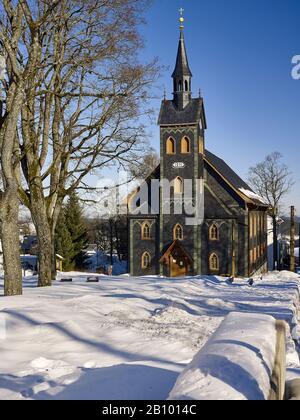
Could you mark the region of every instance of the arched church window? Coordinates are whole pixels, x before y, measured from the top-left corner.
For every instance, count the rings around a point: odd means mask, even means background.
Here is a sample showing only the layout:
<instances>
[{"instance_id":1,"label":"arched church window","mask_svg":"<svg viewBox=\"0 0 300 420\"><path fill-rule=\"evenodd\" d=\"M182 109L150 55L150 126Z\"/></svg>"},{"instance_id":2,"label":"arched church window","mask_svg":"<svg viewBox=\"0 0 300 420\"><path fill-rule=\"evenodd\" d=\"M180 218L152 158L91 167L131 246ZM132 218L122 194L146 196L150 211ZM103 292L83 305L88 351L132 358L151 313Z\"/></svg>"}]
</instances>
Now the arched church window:
<instances>
[{"instance_id":1,"label":"arched church window","mask_svg":"<svg viewBox=\"0 0 300 420\"><path fill-rule=\"evenodd\" d=\"M189 90L189 84L187 80L185 82L185 91L188 92Z\"/></svg>"},{"instance_id":2,"label":"arched church window","mask_svg":"<svg viewBox=\"0 0 300 420\"><path fill-rule=\"evenodd\" d=\"M143 253L142 258L142 264L141 264L143 269L147 269L151 267L151 257L149 253L148 252L144 252L146 253Z\"/></svg>"},{"instance_id":3,"label":"arched church window","mask_svg":"<svg viewBox=\"0 0 300 420\"><path fill-rule=\"evenodd\" d=\"M176 179L175 177L174 184L174 194L182 194L183 192L183 179L179 177L177 177Z\"/></svg>"},{"instance_id":4,"label":"arched church window","mask_svg":"<svg viewBox=\"0 0 300 420\"><path fill-rule=\"evenodd\" d=\"M166 148L166 153L170 155L171 154L175 154L175 140L173 138L169 138L167 139Z\"/></svg>"},{"instance_id":5,"label":"arched church window","mask_svg":"<svg viewBox=\"0 0 300 420\"><path fill-rule=\"evenodd\" d=\"M204 141L202 137L200 135L199 140L199 153L203 155L204 155Z\"/></svg>"},{"instance_id":6,"label":"arched church window","mask_svg":"<svg viewBox=\"0 0 300 420\"><path fill-rule=\"evenodd\" d=\"M178 224L174 227L173 236L174 240L181 240L179 241L183 240L183 229L181 225L179 224Z\"/></svg>"},{"instance_id":7,"label":"arched church window","mask_svg":"<svg viewBox=\"0 0 300 420\"><path fill-rule=\"evenodd\" d=\"M219 239L219 232L218 227L214 224L210 227L209 232L209 239L215 241Z\"/></svg>"},{"instance_id":8,"label":"arched church window","mask_svg":"<svg viewBox=\"0 0 300 420\"><path fill-rule=\"evenodd\" d=\"M191 149L190 145L190 141L187 137L183 137L185 138L182 138L181 143L181 153L186 154L190 153Z\"/></svg>"},{"instance_id":9,"label":"arched church window","mask_svg":"<svg viewBox=\"0 0 300 420\"><path fill-rule=\"evenodd\" d=\"M148 223L144 223L142 226L142 239L150 239L151 235L151 229L149 224Z\"/></svg>"},{"instance_id":10,"label":"arched church window","mask_svg":"<svg viewBox=\"0 0 300 420\"><path fill-rule=\"evenodd\" d=\"M178 85L178 89L181 93L182 89L182 81L179 81Z\"/></svg>"},{"instance_id":11,"label":"arched church window","mask_svg":"<svg viewBox=\"0 0 300 420\"><path fill-rule=\"evenodd\" d=\"M218 258L217 254L214 253L210 255L209 261L209 265L210 271L219 271L219 256Z\"/></svg>"}]
</instances>

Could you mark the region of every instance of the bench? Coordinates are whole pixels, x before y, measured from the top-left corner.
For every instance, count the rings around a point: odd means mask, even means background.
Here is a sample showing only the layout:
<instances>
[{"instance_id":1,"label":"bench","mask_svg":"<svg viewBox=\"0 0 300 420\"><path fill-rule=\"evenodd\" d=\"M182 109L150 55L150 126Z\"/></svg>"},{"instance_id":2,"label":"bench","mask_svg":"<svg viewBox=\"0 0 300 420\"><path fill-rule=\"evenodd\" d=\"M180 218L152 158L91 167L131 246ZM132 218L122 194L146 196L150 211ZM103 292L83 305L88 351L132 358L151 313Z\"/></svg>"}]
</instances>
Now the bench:
<instances>
[{"instance_id":1,"label":"bench","mask_svg":"<svg viewBox=\"0 0 300 420\"><path fill-rule=\"evenodd\" d=\"M69 283L73 281L73 279L71 278L63 278L59 281L62 283Z\"/></svg>"},{"instance_id":2,"label":"bench","mask_svg":"<svg viewBox=\"0 0 300 420\"><path fill-rule=\"evenodd\" d=\"M87 280L88 283L99 283L99 277L93 276L95 277L88 277Z\"/></svg>"}]
</instances>

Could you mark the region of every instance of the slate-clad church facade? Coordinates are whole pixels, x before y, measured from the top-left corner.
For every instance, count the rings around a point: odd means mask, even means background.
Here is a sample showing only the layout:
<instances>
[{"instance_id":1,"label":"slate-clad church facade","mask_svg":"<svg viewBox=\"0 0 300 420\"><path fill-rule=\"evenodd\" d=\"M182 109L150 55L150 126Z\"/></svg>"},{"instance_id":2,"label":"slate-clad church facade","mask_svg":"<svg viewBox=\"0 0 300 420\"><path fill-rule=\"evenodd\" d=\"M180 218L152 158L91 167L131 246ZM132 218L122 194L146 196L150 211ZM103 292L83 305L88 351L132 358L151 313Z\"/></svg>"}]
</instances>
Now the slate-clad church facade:
<instances>
[{"instance_id":1,"label":"slate-clad church facade","mask_svg":"<svg viewBox=\"0 0 300 420\"><path fill-rule=\"evenodd\" d=\"M218 275L247 277L267 270L267 212L268 208L243 180L222 160L207 150L205 146L205 131L207 127L203 97L192 98L192 74L189 66L182 27L181 27L179 44L175 69L173 73L173 100L163 99L158 122L160 129L160 164L145 182L150 185L151 179L168 180L173 187L170 203L164 201L163 183L160 189L160 213L152 215L150 199L148 204L149 214L138 214L129 216L129 258L130 272L132 276L161 275L172 277L195 275ZM193 200L195 199L196 189L195 179L203 179L204 191L204 221L200 224L186 225L186 214L174 214L174 205L177 195L183 193L185 179L193 181ZM133 204L141 206L138 190L128 198L129 209ZM165 214L163 206L171 204L171 214Z\"/></svg>"}]
</instances>

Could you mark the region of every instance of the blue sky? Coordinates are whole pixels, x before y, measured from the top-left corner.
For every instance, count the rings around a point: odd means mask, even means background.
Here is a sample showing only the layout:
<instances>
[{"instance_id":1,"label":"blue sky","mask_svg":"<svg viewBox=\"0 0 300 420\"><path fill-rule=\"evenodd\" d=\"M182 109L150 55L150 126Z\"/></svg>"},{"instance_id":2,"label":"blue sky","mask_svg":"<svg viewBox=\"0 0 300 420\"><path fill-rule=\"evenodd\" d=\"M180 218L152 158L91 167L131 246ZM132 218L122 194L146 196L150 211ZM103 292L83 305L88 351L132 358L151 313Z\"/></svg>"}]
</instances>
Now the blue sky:
<instances>
[{"instance_id":1,"label":"blue sky","mask_svg":"<svg viewBox=\"0 0 300 420\"><path fill-rule=\"evenodd\" d=\"M163 74L159 82L161 88L158 93L162 98L164 85L170 98L172 89L171 76L175 63L179 35L178 10L182 6L185 10L185 36L190 65L193 75L193 92L196 97L200 87L205 100L208 129L206 135L206 147L227 161L242 177L246 178L249 167L262 160L269 152L278 151L283 154L285 162L293 173L296 184L285 205L296 205L300 216L300 80L296 81L291 77L292 57L300 54L300 0L154 0L154 4L146 15L147 25L142 28L146 48L142 55L142 60L148 60L155 56L159 56L161 64L170 67ZM157 126L150 127L152 145L158 149L159 143L159 131ZM153 103L158 115L160 105L160 98Z\"/></svg>"}]
</instances>

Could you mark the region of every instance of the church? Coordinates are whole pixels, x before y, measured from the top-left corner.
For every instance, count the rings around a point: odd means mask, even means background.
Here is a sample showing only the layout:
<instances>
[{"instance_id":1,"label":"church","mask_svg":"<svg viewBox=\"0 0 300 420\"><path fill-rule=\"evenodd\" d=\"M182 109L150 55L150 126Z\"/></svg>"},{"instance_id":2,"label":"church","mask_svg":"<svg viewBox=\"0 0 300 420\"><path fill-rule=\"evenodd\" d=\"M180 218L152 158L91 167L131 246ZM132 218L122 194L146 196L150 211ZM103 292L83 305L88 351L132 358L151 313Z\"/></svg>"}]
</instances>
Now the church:
<instances>
[{"instance_id":1,"label":"church","mask_svg":"<svg viewBox=\"0 0 300 420\"><path fill-rule=\"evenodd\" d=\"M268 268L267 263L267 217L268 207L234 171L223 160L206 149L205 138L207 124L203 97L192 98L192 73L190 69L184 38L183 17L180 17L180 37L175 68L172 75L173 83L173 100L162 100L158 123L160 130L160 164L144 182L148 187L155 180L159 182L159 201L158 210L153 210L150 194L141 203L140 187L128 197L129 265L131 276L161 275L172 278L199 275L216 275L230 277L248 277L266 272ZM188 219L184 209L185 200L195 203L197 193L196 180L200 180L202 187L202 217L200 223L187 223ZM190 196L184 196L185 180L193 180ZM170 200L164 190L170 185ZM171 211L164 211L166 206Z\"/></svg>"}]
</instances>

